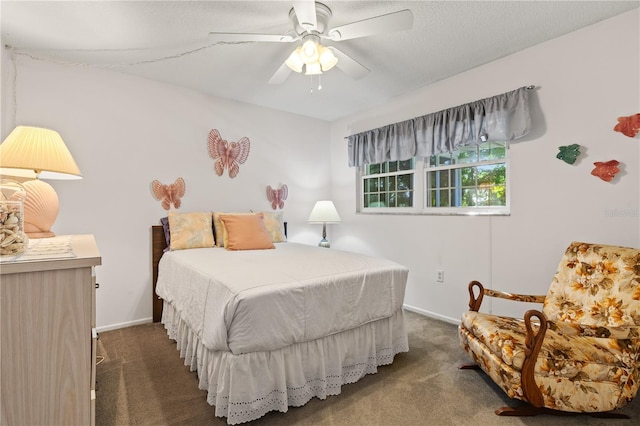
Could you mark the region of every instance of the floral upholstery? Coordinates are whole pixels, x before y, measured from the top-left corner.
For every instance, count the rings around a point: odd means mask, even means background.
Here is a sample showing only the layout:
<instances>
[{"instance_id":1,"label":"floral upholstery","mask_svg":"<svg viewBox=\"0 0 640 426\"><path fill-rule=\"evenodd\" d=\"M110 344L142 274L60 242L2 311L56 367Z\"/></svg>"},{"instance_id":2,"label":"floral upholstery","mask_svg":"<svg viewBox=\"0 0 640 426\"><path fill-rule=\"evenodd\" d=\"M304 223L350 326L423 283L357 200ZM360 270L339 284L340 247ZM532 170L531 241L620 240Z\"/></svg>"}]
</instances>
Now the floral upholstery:
<instances>
[{"instance_id":1,"label":"floral upholstery","mask_svg":"<svg viewBox=\"0 0 640 426\"><path fill-rule=\"evenodd\" d=\"M573 242L566 251L556 273L540 314L547 321L541 347L534 364L533 377L537 388L541 394L544 408L575 412L603 412L621 408L635 397L640 383L640 250L627 248ZM523 320L470 311L463 314L459 332L461 344L477 364L512 398L527 400L523 387L522 369L525 358L527 331ZM534 334L538 333L541 323L533 321L531 325ZM483 289L485 296L492 296L499 292ZM510 298L517 300L527 297L518 295Z\"/></svg>"}]
</instances>

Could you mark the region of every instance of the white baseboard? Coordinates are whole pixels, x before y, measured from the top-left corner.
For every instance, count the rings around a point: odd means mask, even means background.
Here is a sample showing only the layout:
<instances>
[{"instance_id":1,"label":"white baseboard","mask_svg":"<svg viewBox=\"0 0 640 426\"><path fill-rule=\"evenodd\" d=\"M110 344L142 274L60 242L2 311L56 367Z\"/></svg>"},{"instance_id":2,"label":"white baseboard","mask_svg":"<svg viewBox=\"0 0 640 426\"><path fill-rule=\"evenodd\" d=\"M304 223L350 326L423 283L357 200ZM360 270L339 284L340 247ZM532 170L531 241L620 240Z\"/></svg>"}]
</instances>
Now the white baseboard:
<instances>
[{"instance_id":1,"label":"white baseboard","mask_svg":"<svg viewBox=\"0 0 640 426\"><path fill-rule=\"evenodd\" d=\"M403 307L406 310L437 319L451 324L460 325L460 319L456 319L445 316L419 308L410 305L404 304Z\"/></svg>"},{"instance_id":2,"label":"white baseboard","mask_svg":"<svg viewBox=\"0 0 640 426\"><path fill-rule=\"evenodd\" d=\"M98 333L127 327L144 324L152 322L152 318L144 318L144 319L114 324L95 328Z\"/></svg>"}]
</instances>

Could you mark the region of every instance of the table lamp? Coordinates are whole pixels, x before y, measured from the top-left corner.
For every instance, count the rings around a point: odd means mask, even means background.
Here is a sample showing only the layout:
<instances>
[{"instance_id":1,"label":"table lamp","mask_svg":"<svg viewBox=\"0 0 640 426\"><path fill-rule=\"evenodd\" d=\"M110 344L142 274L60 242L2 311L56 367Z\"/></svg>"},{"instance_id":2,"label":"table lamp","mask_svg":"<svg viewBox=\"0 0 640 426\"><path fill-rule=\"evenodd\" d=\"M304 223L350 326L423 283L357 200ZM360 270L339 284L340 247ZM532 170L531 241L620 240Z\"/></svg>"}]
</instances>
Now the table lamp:
<instances>
[{"instance_id":1,"label":"table lamp","mask_svg":"<svg viewBox=\"0 0 640 426\"><path fill-rule=\"evenodd\" d=\"M58 197L53 187L40 179L82 179L79 169L60 135L55 131L37 127L17 126L0 145L0 175L32 179L22 182L27 194L24 203L24 232L31 238L42 238L56 236L50 229L58 215L59 207Z\"/></svg>"},{"instance_id":2,"label":"table lamp","mask_svg":"<svg viewBox=\"0 0 640 426\"><path fill-rule=\"evenodd\" d=\"M319 244L320 247L329 248L330 244L326 238L326 223L339 223L341 219L333 202L326 200L316 202L307 221L310 223L322 223L323 225L322 239Z\"/></svg>"}]
</instances>

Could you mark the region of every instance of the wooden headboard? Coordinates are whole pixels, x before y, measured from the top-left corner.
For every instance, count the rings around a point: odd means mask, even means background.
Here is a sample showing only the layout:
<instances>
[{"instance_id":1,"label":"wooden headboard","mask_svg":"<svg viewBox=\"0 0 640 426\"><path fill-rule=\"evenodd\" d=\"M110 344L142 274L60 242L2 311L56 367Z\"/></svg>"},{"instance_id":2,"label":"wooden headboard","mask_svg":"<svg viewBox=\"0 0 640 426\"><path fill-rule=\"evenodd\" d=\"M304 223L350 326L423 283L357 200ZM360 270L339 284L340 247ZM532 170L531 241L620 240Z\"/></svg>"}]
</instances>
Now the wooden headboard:
<instances>
[{"instance_id":1,"label":"wooden headboard","mask_svg":"<svg viewBox=\"0 0 640 426\"><path fill-rule=\"evenodd\" d=\"M152 225L152 294L153 322L160 322L162 316L163 302L161 298L156 295L156 287L158 275L158 268L159 262L167 246L163 227L160 225Z\"/></svg>"},{"instance_id":2,"label":"wooden headboard","mask_svg":"<svg viewBox=\"0 0 640 426\"><path fill-rule=\"evenodd\" d=\"M162 317L163 303L162 299L156 295L156 287L158 276L158 268L159 262L167 246L163 227L160 225L152 225L151 231L152 235L152 302L153 322L160 322ZM287 222L284 222L284 231L286 237L287 235Z\"/></svg>"}]
</instances>

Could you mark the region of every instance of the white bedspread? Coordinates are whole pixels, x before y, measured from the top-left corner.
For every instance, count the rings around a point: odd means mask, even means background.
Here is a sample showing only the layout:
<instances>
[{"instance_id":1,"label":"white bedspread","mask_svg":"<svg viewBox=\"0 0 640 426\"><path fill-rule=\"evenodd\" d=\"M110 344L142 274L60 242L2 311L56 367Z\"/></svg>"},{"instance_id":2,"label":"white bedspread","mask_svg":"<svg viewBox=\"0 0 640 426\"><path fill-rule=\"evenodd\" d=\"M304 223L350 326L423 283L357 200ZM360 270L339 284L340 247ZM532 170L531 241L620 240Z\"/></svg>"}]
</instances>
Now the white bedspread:
<instances>
[{"instance_id":1,"label":"white bedspread","mask_svg":"<svg viewBox=\"0 0 640 426\"><path fill-rule=\"evenodd\" d=\"M280 349L295 343L308 341L354 328L366 323L391 316L401 308L409 269L393 261L343 251L290 243L279 243L274 250L228 251L222 248L194 249L166 252L160 260L156 293L173 307L208 349L230 351L237 354Z\"/></svg>"}]
</instances>

